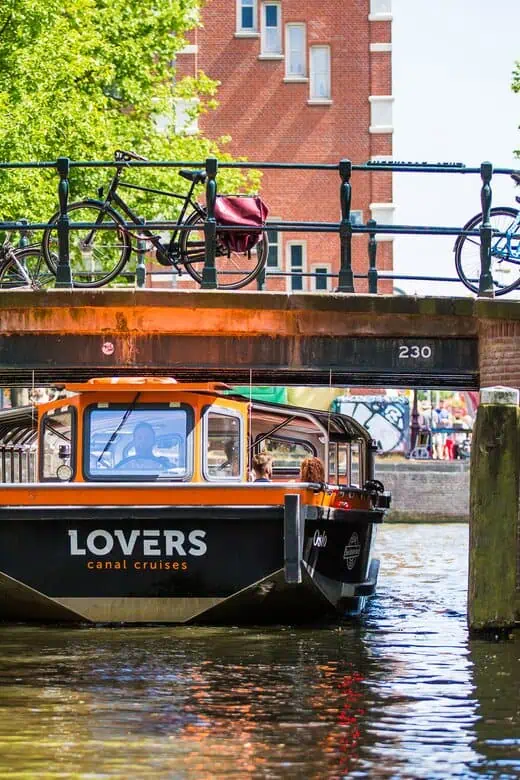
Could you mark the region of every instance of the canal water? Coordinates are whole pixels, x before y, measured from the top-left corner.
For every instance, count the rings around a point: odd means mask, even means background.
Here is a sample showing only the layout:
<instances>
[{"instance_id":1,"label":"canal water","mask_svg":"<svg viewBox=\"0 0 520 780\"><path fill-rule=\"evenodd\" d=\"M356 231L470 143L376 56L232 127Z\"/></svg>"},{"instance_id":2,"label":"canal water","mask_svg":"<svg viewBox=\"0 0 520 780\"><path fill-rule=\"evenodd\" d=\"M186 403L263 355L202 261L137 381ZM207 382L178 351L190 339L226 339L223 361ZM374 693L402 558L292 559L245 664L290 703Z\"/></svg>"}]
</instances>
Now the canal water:
<instances>
[{"instance_id":1,"label":"canal water","mask_svg":"<svg viewBox=\"0 0 520 780\"><path fill-rule=\"evenodd\" d=\"M361 621L311 629L277 628L58 628L10 626L0 627L0 778L170 778L188 780L218 778L520 778L520 639L502 642L469 639L466 624L468 526L463 524L389 525L380 528L378 547L382 560L379 591Z\"/></svg>"}]
</instances>

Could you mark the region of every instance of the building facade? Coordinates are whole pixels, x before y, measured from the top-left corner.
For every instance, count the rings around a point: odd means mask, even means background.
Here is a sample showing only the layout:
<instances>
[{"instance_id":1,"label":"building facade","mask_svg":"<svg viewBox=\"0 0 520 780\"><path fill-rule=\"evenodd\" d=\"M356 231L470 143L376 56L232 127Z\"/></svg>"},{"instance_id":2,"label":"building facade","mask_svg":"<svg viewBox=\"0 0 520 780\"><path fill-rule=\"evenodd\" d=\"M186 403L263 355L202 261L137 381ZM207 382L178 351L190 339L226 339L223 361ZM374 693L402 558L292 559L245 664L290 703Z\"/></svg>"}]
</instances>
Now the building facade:
<instances>
[{"instance_id":1,"label":"building facade","mask_svg":"<svg viewBox=\"0 0 520 780\"><path fill-rule=\"evenodd\" d=\"M392 158L391 0L275 0L208 0L202 10L202 26L193 32L188 46L177 56L177 76L194 75L200 70L220 82L218 94L219 107L199 118L198 130L211 139L230 136L229 152L252 161L314 163L337 163L344 157L355 163ZM340 256L338 235L328 233L286 232L270 230L267 290L333 290L337 285ZM340 219L339 178L337 171L265 170L260 193L269 206L271 220L336 222ZM372 218L387 225L393 218L391 171L354 172L352 178L352 209L354 221L363 223ZM368 272L367 236L358 235L353 237L353 261L355 274ZM392 239L388 236L378 237L377 265L380 272L392 269ZM367 291L367 279L356 279L356 291ZM380 287L391 292L390 281ZM273 275L291 272L291 276Z\"/></svg>"}]
</instances>

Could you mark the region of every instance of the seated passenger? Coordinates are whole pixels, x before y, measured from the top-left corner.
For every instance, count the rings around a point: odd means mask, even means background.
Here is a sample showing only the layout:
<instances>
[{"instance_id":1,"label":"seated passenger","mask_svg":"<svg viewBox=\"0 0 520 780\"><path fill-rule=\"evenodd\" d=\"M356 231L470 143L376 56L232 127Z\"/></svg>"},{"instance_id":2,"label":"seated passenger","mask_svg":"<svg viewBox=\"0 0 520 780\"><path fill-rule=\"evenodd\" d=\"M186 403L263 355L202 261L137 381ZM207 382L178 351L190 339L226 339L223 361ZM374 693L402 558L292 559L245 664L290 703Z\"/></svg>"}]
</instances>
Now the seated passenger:
<instances>
[{"instance_id":1,"label":"seated passenger","mask_svg":"<svg viewBox=\"0 0 520 780\"><path fill-rule=\"evenodd\" d=\"M169 466L168 459L163 457L158 457L153 454L153 448L155 444L155 434L152 426L146 422L141 422L136 425L133 434L133 442L135 455L123 458L116 466L117 469L126 469L135 471L166 470Z\"/></svg>"},{"instance_id":2,"label":"seated passenger","mask_svg":"<svg viewBox=\"0 0 520 780\"><path fill-rule=\"evenodd\" d=\"M272 456L267 453L259 453L254 456L252 462L254 477L254 482L270 482L272 477Z\"/></svg>"},{"instance_id":3,"label":"seated passenger","mask_svg":"<svg viewBox=\"0 0 520 780\"><path fill-rule=\"evenodd\" d=\"M304 482L325 483L325 472L323 462L317 457L309 457L302 460L300 471L300 481Z\"/></svg>"}]
</instances>

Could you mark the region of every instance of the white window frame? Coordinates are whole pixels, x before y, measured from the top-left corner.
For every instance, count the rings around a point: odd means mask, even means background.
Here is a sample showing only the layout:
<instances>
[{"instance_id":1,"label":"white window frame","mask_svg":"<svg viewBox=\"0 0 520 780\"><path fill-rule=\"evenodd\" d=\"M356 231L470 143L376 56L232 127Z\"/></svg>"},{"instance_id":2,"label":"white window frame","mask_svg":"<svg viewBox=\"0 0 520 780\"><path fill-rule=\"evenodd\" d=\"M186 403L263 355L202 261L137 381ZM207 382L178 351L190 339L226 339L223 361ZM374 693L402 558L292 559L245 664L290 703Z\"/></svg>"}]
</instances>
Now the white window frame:
<instances>
[{"instance_id":1,"label":"white window frame","mask_svg":"<svg viewBox=\"0 0 520 780\"><path fill-rule=\"evenodd\" d=\"M281 238L282 234L281 231L277 230L270 225L270 220L274 223L281 221L281 217L275 217L273 216L268 219L266 223L266 230L276 232L277 236L277 242L273 245L277 247L277 265L267 265L267 261L265 269L267 273L270 270L279 270L281 266L281 260L283 248ZM271 247L271 242L269 242L269 243Z\"/></svg>"},{"instance_id":2,"label":"white window frame","mask_svg":"<svg viewBox=\"0 0 520 780\"><path fill-rule=\"evenodd\" d=\"M311 273L314 275L310 277L311 281L311 288L313 291L322 293L326 292L330 292L332 285L332 280L329 274L331 274L331 265L328 263L316 263L311 266ZM316 273L318 269L325 269L327 276L323 275L326 280L326 286L325 290L317 289L317 278L318 278Z\"/></svg>"},{"instance_id":3,"label":"white window frame","mask_svg":"<svg viewBox=\"0 0 520 780\"><path fill-rule=\"evenodd\" d=\"M189 115L189 112L197 107L199 103L199 98L194 97L192 98L174 98L174 131L176 135L196 135L199 131L197 115L193 117Z\"/></svg>"},{"instance_id":4,"label":"white window frame","mask_svg":"<svg viewBox=\"0 0 520 780\"><path fill-rule=\"evenodd\" d=\"M288 23L285 27L285 40L286 64L285 81L305 82L308 81L307 72L307 40L306 23ZM291 28L298 28L303 30L303 39L301 55L303 66L303 72L300 74L292 74L290 71L292 60L292 51L290 45L290 34Z\"/></svg>"},{"instance_id":5,"label":"white window frame","mask_svg":"<svg viewBox=\"0 0 520 780\"><path fill-rule=\"evenodd\" d=\"M309 48L309 65L310 83L309 104L330 104L332 101L332 89L331 66L331 47L328 45L314 45ZM328 82L328 95L322 96L316 94L316 73L313 64L313 53L319 50L323 50L327 52L328 56L328 73L325 73L325 77Z\"/></svg>"},{"instance_id":6,"label":"white window frame","mask_svg":"<svg viewBox=\"0 0 520 780\"><path fill-rule=\"evenodd\" d=\"M307 273L307 242L304 240L293 240L287 242L285 246L286 256L286 268L288 275L286 278L286 287L287 291L297 293L306 291L308 287L307 281L308 277L303 275ZM292 255L291 251L293 246L298 246L302 248L302 290L293 290L292 285Z\"/></svg>"},{"instance_id":7,"label":"white window frame","mask_svg":"<svg viewBox=\"0 0 520 780\"><path fill-rule=\"evenodd\" d=\"M231 482L241 482L244 469L244 460L245 456L243 443L244 419L238 410L225 407L220 407L216 405L207 406L203 411L203 445L202 474L205 481L210 482L222 481ZM234 418L239 421L239 439L240 447L239 474L236 476L226 475L213 476L209 473L208 466L209 424L209 414Z\"/></svg>"},{"instance_id":8,"label":"white window frame","mask_svg":"<svg viewBox=\"0 0 520 780\"><path fill-rule=\"evenodd\" d=\"M281 22L282 13L281 2L263 2L261 8L261 53L258 58L265 59L283 59L282 25L282 20ZM271 28L277 30L278 34L278 47L276 51L268 51L266 47L266 39L267 35L266 30L266 12L268 6L275 6L277 9L277 24L276 28Z\"/></svg>"},{"instance_id":9,"label":"white window frame","mask_svg":"<svg viewBox=\"0 0 520 780\"><path fill-rule=\"evenodd\" d=\"M236 0L236 31L235 35L238 37L258 37L258 13L257 0L252 0L252 5L247 7L252 7L253 23L253 27L242 27L242 9L244 6L244 0Z\"/></svg>"}]
</instances>

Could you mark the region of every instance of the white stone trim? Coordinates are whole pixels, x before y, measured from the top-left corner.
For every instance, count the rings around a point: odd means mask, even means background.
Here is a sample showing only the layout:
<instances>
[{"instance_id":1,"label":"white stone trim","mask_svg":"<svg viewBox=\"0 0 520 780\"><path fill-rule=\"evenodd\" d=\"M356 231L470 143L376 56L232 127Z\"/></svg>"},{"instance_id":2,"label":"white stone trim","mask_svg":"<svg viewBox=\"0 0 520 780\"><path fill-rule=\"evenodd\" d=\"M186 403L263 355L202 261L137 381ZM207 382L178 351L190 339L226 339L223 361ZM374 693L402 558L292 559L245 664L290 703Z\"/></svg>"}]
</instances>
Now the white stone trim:
<instances>
[{"instance_id":1,"label":"white stone trim","mask_svg":"<svg viewBox=\"0 0 520 780\"><path fill-rule=\"evenodd\" d=\"M372 13L368 15L368 20L371 22L376 22L393 21L393 14L385 12L386 13L378 13L372 14Z\"/></svg>"},{"instance_id":2,"label":"white stone trim","mask_svg":"<svg viewBox=\"0 0 520 780\"><path fill-rule=\"evenodd\" d=\"M393 126L370 126L369 129L369 133L372 134L392 134L394 130Z\"/></svg>"},{"instance_id":3,"label":"white stone trim","mask_svg":"<svg viewBox=\"0 0 520 780\"><path fill-rule=\"evenodd\" d=\"M378 162L393 161L393 155L372 155L370 159L372 163L373 162Z\"/></svg>"},{"instance_id":4,"label":"white stone trim","mask_svg":"<svg viewBox=\"0 0 520 780\"><path fill-rule=\"evenodd\" d=\"M308 77L293 77L287 76L282 80L286 83L308 83L309 80Z\"/></svg>"},{"instance_id":5,"label":"white stone trim","mask_svg":"<svg viewBox=\"0 0 520 780\"><path fill-rule=\"evenodd\" d=\"M255 31L250 32L244 31L243 32L239 31L234 33L234 37L237 38L259 38L261 34Z\"/></svg>"},{"instance_id":6,"label":"white stone trim","mask_svg":"<svg viewBox=\"0 0 520 780\"><path fill-rule=\"evenodd\" d=\"M396 206L393 202L371 202L369 206L371 213L371 218L376 220L377 223L384 225L389 225L393 224L393 217ZM395 234L379 233L376 232L376 242L380 243L383 242L391 242L396 238ZM383 219L377 219L377 216L383 216ZM385 216L385 212L388 213L388 217Z\"/></svg>"},{"instance_id":7,"label":"white stone trim","mask_svg":"<svg viewBox=\"0 0 520 780\"><path fill-rule=\"evenodd\" d=\"M385 102L394 102L395 100L394 96L390 95L371 95L368 99L370 103Z\"/></svg>"},{"instance_id":8,"label":"white stone trim","mask_svg":"<svg viewBox=\"0 0 520 780\"><path fill-rule=\"evenodd\" d=\"M329 99L308 99L307 102L308 105L317 105L328 106L333 104L333 101Z\"/></svg>"},{"instance_id":9,"label":"white stone trim","mask_svg":"<svg viewBox=\"0 0 520 780\"><path fill-rule=\"evenodd\" d=\"M284 60L284 55L282 54L260 54L256 56L258 60L270 60L279 61Z\"/></svg>"},{"instance_id":10,"label":"white stone trim","mask_svg":"<svg viewBox=\"0 0 520 780\"><path fill-rule=\"evenodd\" d=\"M375 43L370 43L369 48L369 52L392 52L392 42L377 42Z\"/></svg>"},{"instance_id":11,"label":"white stone trim","mask_svg":"<svg viewBox=\"0 0 520 780\"><path fill-rule=\"evenodd\" d=\"M197 44L187 44L186 46L177 52L177 55L188 55L197 54L199 48Z\"/></svg>"}]
</instances>

